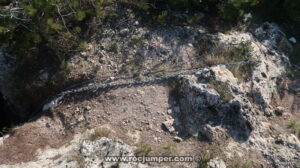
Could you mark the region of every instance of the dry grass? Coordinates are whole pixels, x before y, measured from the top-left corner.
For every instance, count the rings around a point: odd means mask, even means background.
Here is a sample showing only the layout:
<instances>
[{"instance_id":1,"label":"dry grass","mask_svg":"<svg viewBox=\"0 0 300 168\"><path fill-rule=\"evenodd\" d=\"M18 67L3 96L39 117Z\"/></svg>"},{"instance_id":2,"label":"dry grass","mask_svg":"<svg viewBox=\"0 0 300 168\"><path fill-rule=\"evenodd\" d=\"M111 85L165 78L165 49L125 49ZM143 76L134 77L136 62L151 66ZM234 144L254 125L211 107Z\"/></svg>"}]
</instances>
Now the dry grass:
<instances>
[{"instance_id":1,"label":"dry grass","mask_svg":"<svg viewBox=\"0 0 300 168\"><path fill-rule=\"evenodd\" d=\"M215 90L219 93L221 97L225 102L229 102L230 101L234 98L229 87L229 84L227 83L222 82L218 81L214 81L212 80L208 82L209 86Z\"/></svg>"},{"instance_id":2,"label":"dry grass","mask_svg":"<svg viewBox=\"0 0 300 168\"><path fill-rule=\"evenodd\" d=\"M79 168L84 168L85 166L85 161L83 156L79 154L78 154L74 156L74 159L78 165Z\"/></svg>"},{"instance_id":3,"label":"dry grass","mask_svg":"<svg viewBox=\"0 0 300 168\"><path fill-rule=\"evenodd\" d=\"M203 66L211 66L220 64L224 64L234 62L243 61L249 59L249 54L251 53L252 49L251 45L249 44L242 44L238 46L216 46L212 51L212 52L207 54L200 58L201 59L203 60Z\"/></svg>"},{"instance_id":4,"label":"dry grass","mask_svg":"<svg viewBox=\"0 0 300 168\"><path fill-rule=\"evenodd\" d=\"M238 160L236 161L235 161L228 166L228 168L251 168L252 166L252 164L251 163L247 161Z\"/></svg>"},{"instance_id":5,"label":"dry grass","mask_svg":"<svg viewBox=\"0 0 300 168\"><path fill-rule=\"evenodd\" d=\"M235 77L241 82L246 82L250 81L252 76L255 64L247 64L243 65L239 65L233 66L228 68L232 73L234 76Z\"/></svg>"},{"instance_id":6,"label":"dry grass","mask_svg":"<svg viewBox=\"0 0 300 168\"><path fill-rule=\"evenodd\" d=\"M135 153L136 156L149 156L152 151L152 149L150 145L146 144L141 144L137 146L137 148L134 153Z\"/></svg>"},{"instance_id":7,"label":"dry grass","mask_svg":"<svg viewBox=\"0 0 300 168\"><path fill-rule=\"evenodd\" d=\"M109 137L109 136L111 132L108 128L104 128L98 127L100 128L96 128L92 134L91 134L89 139L92 141L94 141L100 138L105 137Z\"/></svg>"},{"instance_id":8,"label":"dry grass","mask_svg":"<svg viewBox=\"0 0 300 168\"><path fill-rule=\"evenodd\" d=\"M299 137L300 137L300 122L295 121L291 121L288 126L288 127L292 132L294 134Z\"/></svg>"},{"instance_id":9,"label":"dry grass","mask_svg":"<svg viewBox=\"0 0 300 168\"><path fill-rule=\"evenodd\" d=\"M162 154L165 155L171 155L176 153L178 149L177 150L177 145L174 143L168 143L164 145L163 148Z\"/></svg>"}]
</instances>

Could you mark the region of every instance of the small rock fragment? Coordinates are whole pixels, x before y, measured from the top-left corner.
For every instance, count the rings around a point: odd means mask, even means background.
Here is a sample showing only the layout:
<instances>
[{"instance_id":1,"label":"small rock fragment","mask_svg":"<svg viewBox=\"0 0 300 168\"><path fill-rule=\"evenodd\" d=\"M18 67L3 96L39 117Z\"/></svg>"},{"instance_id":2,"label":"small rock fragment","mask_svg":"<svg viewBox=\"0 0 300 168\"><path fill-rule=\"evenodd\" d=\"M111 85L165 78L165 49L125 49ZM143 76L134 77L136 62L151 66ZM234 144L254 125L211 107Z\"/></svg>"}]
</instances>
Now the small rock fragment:
<instances>
[{"instance_id":1,"label":"small rock fragment","mask_svg":"<svg viewBox=\"0 0 300 168\"><path fill-rule=\"evenodd\" d=\"M276 106L275 113L277 116L282 116L285 112L285 108L280 106L278 106L277 108Z\"/></svg>"},{"instance_id":2,"label":"small rock fragment","mask_svg":"<svg viewBox=\"0 0 300 168\"><path fill-rule=\"evenodd\" d=\"M175 142L179 142L178 143L183 141L183 139L177 136L175 136L174 139Z\"/></svg>"},{"instance_id":3,"label":"small rock fragment","mask_svg":"<svg viewBox=\"0 0 300 168\"><path fill-rule=\"evenodd\" d=\"M290 39L289 37L289 41L295 44L297 43L297 41L295 37L291 37Z\"/></svg>"},{"instance_id":4,"label":"small rock fragment","mask_svg":"<svg viewBox=\"0 0 300 168\"><path fill-rule=\"evenodd\" d=\"M226 168L225 162L221 159L217 157L218 158L211 159L208 163L207 165L209 165L206 167L211 168Z\"/></svg>"}]
</instances>

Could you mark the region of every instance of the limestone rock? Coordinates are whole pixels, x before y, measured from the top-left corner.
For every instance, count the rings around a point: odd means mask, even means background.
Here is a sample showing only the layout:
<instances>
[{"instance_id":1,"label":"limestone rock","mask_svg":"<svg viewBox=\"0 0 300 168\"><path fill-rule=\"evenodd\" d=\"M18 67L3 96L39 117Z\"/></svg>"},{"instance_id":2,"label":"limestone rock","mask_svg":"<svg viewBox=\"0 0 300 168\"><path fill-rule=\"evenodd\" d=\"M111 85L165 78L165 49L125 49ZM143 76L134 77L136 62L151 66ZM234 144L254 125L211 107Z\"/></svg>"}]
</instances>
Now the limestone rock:
<instances>
[{"instance_id":1,"label":"limestone rock","mask_svg":"<svg viewBox=\"0 0 300 168\"><path fill-rule=\"evenodd\" d=\"M211 159L208 163L208 168L226 168L226 164L225 163L222 159L218 158L213 158L215 159Z\"/></svg>"}]
</instances>

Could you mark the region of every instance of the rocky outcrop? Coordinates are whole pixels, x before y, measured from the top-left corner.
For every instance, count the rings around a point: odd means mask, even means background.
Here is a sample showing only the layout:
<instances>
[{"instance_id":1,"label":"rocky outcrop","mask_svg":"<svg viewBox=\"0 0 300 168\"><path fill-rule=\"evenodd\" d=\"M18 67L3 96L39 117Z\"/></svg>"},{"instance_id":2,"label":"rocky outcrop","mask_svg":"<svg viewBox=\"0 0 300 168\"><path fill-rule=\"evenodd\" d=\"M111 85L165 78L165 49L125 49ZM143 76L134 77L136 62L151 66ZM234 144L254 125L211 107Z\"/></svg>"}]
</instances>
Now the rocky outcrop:
<instances>
[{"instance_id":1,"label":"rocky outcrop","mask_svg":"<svg viewBox=\"0 0 300 168\"><path fill-rule=\"evenodd\" d=\"M39 154L36 160L26 163L22 163L15 165L0 166L2 168L16 168L20 167L25 168L38 168L42 167L53 168L71 167L75 167L82 168L80 167L89 168L110 168L114 167L129 168L148 168L149 165L138 162L131 162L111 161L105 160L105 157L110 156L134 156L134 147L129 146L120 141L110 139L104 137L100 139L93 141L84 139L88 132L84 133L86 134L78 135L71 141L69 145L64 146L59 149L49 149L44 151ZM168 168L166 167L158 166L161 168ZM150 167L154 168L157 166L152 166Z\"/></svg>"},{"instance_id":2,"label":"rocky outcrop","mask_svg":"<svg viewBox=\"0 0 300 168\"><path fill-rule=\"evenodd\" d=\"M233 44L250 43L252 47L250 57L261 60L253 68L250 78L251 80L242 82L234 76L232 72L225 67L218 67L205 70L194 75L182 76L180 79L180 91L182 96L180 99L181 115L181 129L190 135L198 137L203 135L210 141L215 142L233 139L240 148L247 150L252 149L258 151L273 165L277 167L282 167L291 166L299 160L299 142L297 138L287 134L280 136L279 140L265 133L270 129L265 123L268 117L273 116L273 110L277 114L282 114L282 108L272 107L271 103L272 99L272 95L277 89L277 85L283 78L289 65L288 57L278 48L278 41L289 46L284 34L273 24L266 23L256 30L255 37L250 33L242 33L234 32L231 34L219 34L217 39L222 43ZM225 101L224 97L231 98ZM227 150L230 154L234 151ZM288 139L282 137L289 137Z\"/></svg>"},{"instance_id":3,"label":"rocky outcrop","mask_svg":"<svg viewBox=\"0 0 300 168\"><path fill-rule=\"evenodd\" d=\"M122 85L123 88L113 94L96 98L105 92L100 92L95 89L90 92L86 90L76 92L76 94L58 98L43 107L45 111L51 109L55 111L45 121L39 120L41 127L66 132L76 132L82 128L109 123L123 137L134 140L134 144L140 142L141 134L147 133L146 140L152 140L156 143L160 142L165 138L180 143L187 141L208 141L210 145L221 144L225 154L224 158L216 157L208 162L210 168L226 167L225 161L234 159L238 157L246 157L251 150L275 167L288 167L299 161L300 142L294 135L287 133L273 134L268 120L275 115L282 116L287 112L284 108L272 104L274 93L285 75L290 63L285 53L291 47L285 36L275 24L266 23L252 32L232 32L228 34L208 34L201 28L176 26L168 28L151 29L133 22L128 25L122 25L120 30L110 27L106 27L98 41L94 41L88 45L87 50L72 58L69 63L71 70L70 77L78 78L82 75L100 77L104 74L108 75L121 72L133 72L164 68L174 70L190 69L202 62L197 62L198 56L204 53L211 46L200 48L210 42L223 46L233 46L248 45L248 51L242 55L248 60L258 60L255 64L227 66L222 65L204 68L191 75L176 75L172 77L178 85L174 88L176 96L170 95L163 89L170 86L161 85L157 87L146 87L144 83L140 83L141 91L133 92L136 88L131 85ZM76 138L68 145L55 149L42 149L38 153L35 161L17 164L11 167L66 167L131 167L156 167L151 165L136 163L123 163L104 162L104 156L133 156L135 147L126 144L121 141L104 138L93 141L88 139L86 134L84 138ZM148 75L134 75L130 78L125 75L121 76L115 75L103 80L104 83L108 82L131 81L156 78L169 74L155 74L154 76ZM156 92L160 94L158 100L154 101ZM147 95L151 95L147 100L143 101ZM46 74L41 77L46 80ZM153 82L149 85L158 85ZM64 107L58 109L59 105Z\"/></svg>"}]
</instances>

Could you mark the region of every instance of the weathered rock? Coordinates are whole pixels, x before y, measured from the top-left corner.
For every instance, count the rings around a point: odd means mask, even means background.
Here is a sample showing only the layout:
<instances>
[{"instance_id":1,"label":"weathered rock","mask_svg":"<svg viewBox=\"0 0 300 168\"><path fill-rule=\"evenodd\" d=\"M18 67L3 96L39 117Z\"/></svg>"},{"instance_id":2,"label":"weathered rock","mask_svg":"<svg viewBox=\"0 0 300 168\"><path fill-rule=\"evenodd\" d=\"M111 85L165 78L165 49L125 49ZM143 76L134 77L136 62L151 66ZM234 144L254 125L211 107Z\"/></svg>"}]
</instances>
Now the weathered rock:
<instances>
[{"instance_id":1,"label":"weathered rock","mask_svg":"<svg viewBox=\"0 0 300 168\"><path fill-rule=\"evenodd\" d=\"M278 106L277 108L276 106L275 113L276 115L281 116L285 113L286 109L284 107Z\"/></svg>"},{"instance_id":2,"label":"weathered rock","mask_svg":"<svg viewBox=\"0 0 300 168\"><path fill-rule=\"evenodd\" d=\"M208 163L208 168L226 168L226 164L225 163L222 159L218 158L213 158L215 159L211 159Z\"/></svg>"},{"instance_id":3,"label":"weathered rock","mask_svg":"<svg viewBox=\"0 0 300 168\"><path fill-rule=\"evenodd\" d=\"M297 43L297 41L295 37L291 37L290 39L289 37L289 41L295 44Z\"/></svg>"},{"instance_id":4,"label":"weathered rock","mask_svg":"<svg viewBox=\"0 0 300 168\"><path fill-rule=\"evenodd\" d=\"M174 121L174 119L168 119L168 120L162 123L163 127L164 127L169 131L167 132L174 133L175 132L175 128L173 127Z\"/></svg>"}]
</instances>

